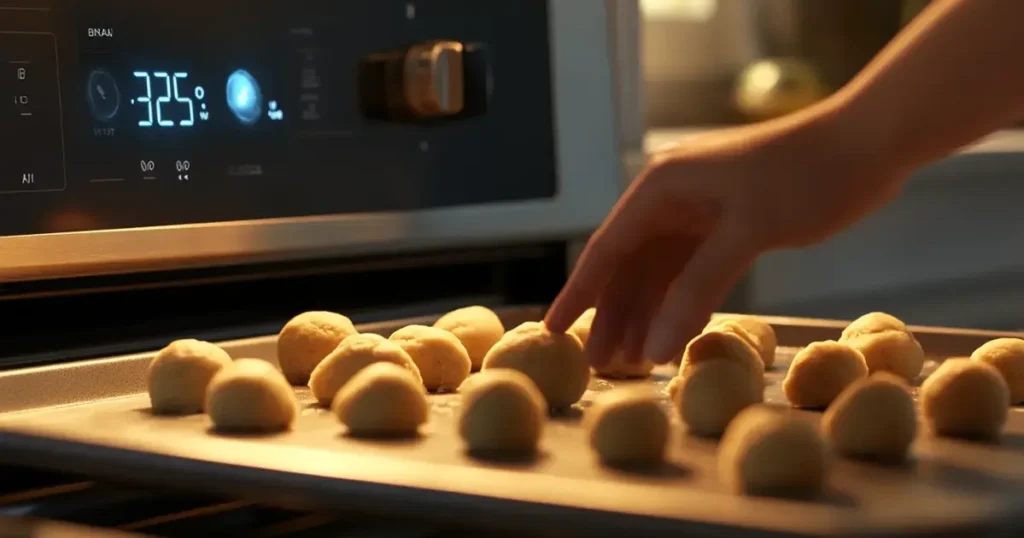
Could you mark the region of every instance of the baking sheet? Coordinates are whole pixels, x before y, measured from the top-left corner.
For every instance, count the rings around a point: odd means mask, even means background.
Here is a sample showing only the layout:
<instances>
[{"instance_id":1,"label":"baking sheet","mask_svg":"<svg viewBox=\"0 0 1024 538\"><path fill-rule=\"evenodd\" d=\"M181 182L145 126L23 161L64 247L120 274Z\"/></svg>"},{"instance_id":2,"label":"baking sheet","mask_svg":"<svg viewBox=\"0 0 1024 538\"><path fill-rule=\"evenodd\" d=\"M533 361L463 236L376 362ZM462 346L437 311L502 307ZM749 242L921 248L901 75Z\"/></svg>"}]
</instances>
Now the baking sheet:
<instances>
[{"instance_id":1,"label":"baking sheet","mask_svg":"<svg viewBox=\"0 0 1024 538\"><path fill-rule=\"evenodd\" d=\"M290 506L360 510L497 528L539 535L612 535L629 528L630 534L765 535L798 533L812 535L936 534L957 530L975 535L1010 525L1024 493L1024 409L1012 408L1004 439L998 446L919 436L910 463L896 468L837 460L825 495L813 502L734 496L721 486L715 472L715 441L687 436L673 413L672 443L667 464L657 469L614 470L598 464L587 444L581 420L594 395L615 386L637 382L594 379L578 408L550 420L537 456L528 460L482 460L466 453L455 431L454 417L461 400L458 394L431 395L431 419L418 439L385 441L350 439L329 412L316 406L306 389L296 389L304 408L293 431L274 435L224 435L212 431L207 416L161 417L150 414L143 376L151 354L140 355L0 373L0 461L87 473L108 478L220 493ZM795 350L795 337L833 338L841 323L773 318L782 342L776 366L767 373L766 401L786 405L779 385ZM257 357L276 362L274 337L222 343L234 358ZM954 355L959 355L964 341L989 339L989 333L926 330L922 342L938 359L944 352L928 344L955 339ZM500 311L508 327L540 315L539 308ZM430 318L359 327L361 331L385 334L409 323L430 323ZM649 382L663 387L675 370L670 366L658 368ZM794 411L799 417L816 422L821 413ZM925 374L936 367L930 359Z\"/></svg>"}]
</instances>

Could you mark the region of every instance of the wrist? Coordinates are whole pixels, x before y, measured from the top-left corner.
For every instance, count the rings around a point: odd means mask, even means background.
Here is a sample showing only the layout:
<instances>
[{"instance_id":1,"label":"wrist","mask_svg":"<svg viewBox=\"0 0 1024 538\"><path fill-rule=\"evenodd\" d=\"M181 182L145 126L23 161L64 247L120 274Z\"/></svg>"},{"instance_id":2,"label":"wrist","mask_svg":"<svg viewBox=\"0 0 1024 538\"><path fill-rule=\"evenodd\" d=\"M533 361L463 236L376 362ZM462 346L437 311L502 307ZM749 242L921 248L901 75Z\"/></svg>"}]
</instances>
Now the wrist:
<instances>
[{"instance_id":1,"label":"wrist","mask_svg":"<svg viewBox=\"0 0 1024 538\"><path fill-rule=\"evenodd\" d=\"M900 154L898 145L889 138L891 134L881 122L867 121L858 112L854 102L840 91L809 109L805 117L797 119L801 136L811 149L808 153L815 156L827 170L841 171L843 175L855 177L866 188L897 189L916 166L908 156Z\"/></svg>"}]
</instances>

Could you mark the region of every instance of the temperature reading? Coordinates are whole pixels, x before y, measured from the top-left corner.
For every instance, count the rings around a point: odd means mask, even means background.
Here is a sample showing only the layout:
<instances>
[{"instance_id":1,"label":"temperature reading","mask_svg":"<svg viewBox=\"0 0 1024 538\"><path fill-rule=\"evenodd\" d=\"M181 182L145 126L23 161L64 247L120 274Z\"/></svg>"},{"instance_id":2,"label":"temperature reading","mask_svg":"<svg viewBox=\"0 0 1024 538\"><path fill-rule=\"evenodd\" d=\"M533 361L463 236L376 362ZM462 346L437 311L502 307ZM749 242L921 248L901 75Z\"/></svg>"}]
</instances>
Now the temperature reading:
<instances>
[{"instance_id":1,"label":"temperature reading","mask_svg":"<svg viewBox=\"0 0 1024 538\"><path fill-rule=\"evenodd\" d=\"M178 160L180 161L176 161L176 170L179 172L185 172L189 171L190 167L190 161L184 160L186 161L182 161Z\"/></svg>"},{"instance_id":2,"label":"temperature reading","mask_svg":"<svg viewBox=\"0 0 1024 538\"><path fill-rule=\"evenodd\" d=\"M144 87L138 96L130 100L131 104L143 106L142 117L138 122L138 126L145 128L156 126L166 128L179 127L186 128L195 126L196 114L196 102L198 101L200 110L199 119L204 121L209 117L204 101L205 91L201 86L197 86L191 91L182 88L185 80L189 78L189 73L185 72L150 71L134 71L133 76L144 81Z\"/></svg>"},{"instance_id":3,"label":"temperature reading","mask_svg":"<svg viewBox=\"0 0 1024 538\"><path fill-rule=\"evenodd\" d=\"M140 163L140 168L142 172L150 172L154 171L155 167L154 161L150 160L151 161L141 160Z\"/></svg>"}]
</instances>

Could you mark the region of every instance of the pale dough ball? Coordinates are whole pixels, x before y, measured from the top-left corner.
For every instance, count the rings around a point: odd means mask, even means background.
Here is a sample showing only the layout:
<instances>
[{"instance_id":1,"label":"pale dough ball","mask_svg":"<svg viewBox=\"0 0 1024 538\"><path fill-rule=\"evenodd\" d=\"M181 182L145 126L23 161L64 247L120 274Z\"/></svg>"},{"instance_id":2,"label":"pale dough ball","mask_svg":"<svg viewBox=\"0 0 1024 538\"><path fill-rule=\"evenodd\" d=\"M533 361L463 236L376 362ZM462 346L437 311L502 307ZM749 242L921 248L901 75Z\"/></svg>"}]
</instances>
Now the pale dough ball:
<instances>
[{"instance_id":1,"label":"pale dough ball","mask_svg":"<svg viewBox=\"0 0 1024 538\"><path fill-rule=\"evenodd\" d=\"M1005 380L996 368L984 362L967 359L947 359L921 384L920 395L922 413L932 432L940 436L990 440L998 438L1006 421L1009 409L1009 390Z\"/></svg>"},{"instance_id":2,"label":"pale dough ball","mask_svg":"<svg viewBox=\"0 0 1024 538\"><path fill-rule=\"evenodd\" d=\"M350 319L337 313L321 311L313 311L300 314L291 319L281 330L277 340L278 361L285 376L292 385L303 385L307 383L310 375L316 366L347 337L358 333Z\"/></svg>"},{"instance_id":3,"label":"pale dough ball","mask_svg":"<svg viewBox=\"0 0 1024 538\"><path fill-rule=\"evenodd\" d=\"M909 332L904 322L889 314L882 312L873 312L865 314L853 321L843 330L840 341L848 340L864 334L871 334L889 331L894 331Z\"/></svg>"},{"instance_id":4,"label":"pale dough ball","mask_svg":"<svg viewBox=\"0 0 1024 538\"><path fill-rule=\"evenodd\" d=\"M505 329L501 320L495 312L483 306L470 306L452 311L438 319L433 326L451 332L461 341L470 358L473 372L479 370L487 353L504 335Z\"/></svg>"},{"instance_id":5,"label":"pale dough ball","mask_svg":"<svg viewBox=\"0 0 1024 538\"><path fill-rule=\"evenodd\" d=\"M848 457L886 462L898 462L904 460L917 432L916 408L905 379L886 372L880 372L850 384L830 405L822 417L823 434L836 452Z\"/></svg>"},{"instance_id":6,"label":"pale dough ball","mask_svg":"<svg viewBox=\"0 0 1024 538\"><path fill-rule=\"evenodd\" d=\"M394 332L389 339L404 349L416 365L428 391L453 391L470 375L471 363L468 353L461 341L452 333L444 329L419 325L410 325Z\"/></svg>"},{"instance_id":7,"label":"pale dough ball","mask_svg":"<svg viewBox=\"0 0 1024 538\"><path fill-rule=\"evenodd\" d=\"M727 486L737 492L752 495L772 495L802 497L814 496L823 489L830 461L824 442L811 424L797 419L783 412L759 404L742 410L727 428L719 445L718 465L720 477Z\"/></svg>"},{"instance_id":8,"label":"pale dough ball","mask_svg":"<svg viewBox=\"0 0 1024 538\"><path fill-rule=\"evenodd\" d=\"M696 364L686 377L676 377L676 385L669 388L673 403L683 423L687 425L689 431L696 435L714 437L721 435L736 415L745 408L763 401L763 387L751 377L748 370L736 362L727 360L711 360Z\"/></svg>"},{"instance_id":9,"label":"pale dough ball","mask_svg":"<svg viewBox=\"0 0 1024 538\"><path fill-rule=\"evenodd\" d=\"M790 403L796 407L810 409L821 409L826 407L850 384L868 375L868 368L863 355L859 351L847 345L833 341L814 342L802 349L795 355L782 385L783 391Z\"/></svg>"},{"instance_id":10,"label":"pale dough ball","mask_svg":"<svg viewBox=\"0 0 1024 538\"><path fill-rule=\"evenodd\" d=\"M917 340L902 321L885 313L875 312L864 315L853 322L844 330L839 342L844 343L860 351L864 357L870 373L887 371L912 381L920 375L925 359L924 351Z\"/></svg>"},{"instance_id":11,"label":"pale dough ball","mask_svg":"<svg viewBox=\"0 0 1024 538\"><path fill-rule=\"evenodd\" d=\"M210 382L206 396L206 409L216 429L223 431L241 431L264 432L284 431L290 428L298 413L298 404L295 393L282 373L270 363L259 359L246 359L242 358L221 369Z\"/></svg>"},{"instance_id":12,"label":"pale dough ball","mask_svg":"<svg viewBox=\"0 0 1024 538\"><path fill-rule=\"evenodd\" d=\"M679 371L679 377L686 377L691 369L697 364L708 361L724 359L735 362L745 369L762 390L764 386L764 365L755 348L742 336L734 332L714 329L699 335L689 342L683 355L683 359Z\"/></svg>"},{"instance_id":13,"label":"pale dough ball","mask_svg":"<svg viewBox=\"0 0 1024 538\"><path fill-rule=\"evenodd\" d=\"M587 412L585 425L589 432L590 444L602 461L609 464L654 464L662 461L666 450L670 428L668 416L659 404L656 394L647 387L630 387L613 389L599 395Z\"/></svg>"},{"instance_id":14,"label":"pale dough ball","mask_svg":"<svg viewBox=\"0 0 1024 538\"><path fill-rule=\"evenodd\" d=\"M1024 402L1024 340L1013 338L999 338L984 344L972 353L971 359L981 361L989 364L996 368L1004 378L1009 388L1011 404L1018 404Z\"/></svg>"},{"instance_id":15,"label":"pale dough ball","mask_svg":"<svg viewBox=\"0 0 1024 538\"><path fill-rule=\"evenodd\" d=\"M369 365L358 372L339 390L332 403L332 410L341 422L347 426L349 433L355 436L411 436L416 434L419 427L427 421L429 409L423 386L409 370L388 362L380 362Z\"/></svg>"},{"instance_id":16,"label":"pale dough ball","mask_svg":"<svg viewBox=\"0 0 1024 538\"><path fill-rule=\"evenodd\" d=\"M397 344L375 334L356 334L345 339L315 368L310 377L309 386L313 395L321 405L329 406L337 393L357 372L369 365L379 362L389 362L407 369L422 383L422 378L417 367L408 353Z\"/></svg>"},{"instance_id":17,"label":"pale dough ball","mask_svg":"<svg viewBox=\"0 0 1024 538\"><path fill-rule=\"evenodd\" d=\"M585 359L580 341L572 333L557 334L550 332L542 322L526 322L510 331L489 351L484 360L483 369L506 368L517 370L527 375L539 389L548 405L555 409L568 407L577 402L587 389L590 377L590 368Z\"/></svg>"},{"instance_id":18,"label":"pale dough ball","mask_svg":"<svg viewBox=\"0 0 1024 538\"><path fill-rule=\"evenodd\" d=\"M226 351L214 344L193 339L184 339L172 342L156 354L149 365L147 373L147 384L153 412L160 414L187 414L203 412L206 390L208 385L215 374L223 367L231 364L232 360Z\"/></svg>"},{"instance_id":19,"label":"pale dough ball","mask_svg":"<svg viewBox=\"0 0 1024 538\"><path fill-rule=\"evenodd\" d=\"M497 368L486 370L467 380L459 389L463 399L458 418L458 432L471 451L534 451L540 438L545 420L547 405L540 391L529 377L516 370Z\"/></svg>"},{"instance_id":20,"label":"pale dough ball","mask_svg":"<svg viewBox=\"0 0 1024 538\"><path fill-rule=\"evenodd\" d=\"M774 363L777 345L777 337L774 330L770 324L756 317L728 314L715 316L705 328L705 332L713 329L738 331L740 329L746 333L748 342L756 349L766 369L771 367Z\"/></svg>"},{"instance_id":21,"label":"pale dough ball","mask_svg":"<svg viewBox=\"0 0 1024 538\"><path fill-rule=\"evenodd\" d=\"M625 355L620 352L614 354L612 358L608 363L594 368L595 374L603 377L615 379L644 378L648 376L654 367L654 363L645 359L635 363L627 361ZM596 310L595 308L590 308L575 321L568 331L573 334L580 340L582 345L586 348Z\"/></svg>"}]
</instances>

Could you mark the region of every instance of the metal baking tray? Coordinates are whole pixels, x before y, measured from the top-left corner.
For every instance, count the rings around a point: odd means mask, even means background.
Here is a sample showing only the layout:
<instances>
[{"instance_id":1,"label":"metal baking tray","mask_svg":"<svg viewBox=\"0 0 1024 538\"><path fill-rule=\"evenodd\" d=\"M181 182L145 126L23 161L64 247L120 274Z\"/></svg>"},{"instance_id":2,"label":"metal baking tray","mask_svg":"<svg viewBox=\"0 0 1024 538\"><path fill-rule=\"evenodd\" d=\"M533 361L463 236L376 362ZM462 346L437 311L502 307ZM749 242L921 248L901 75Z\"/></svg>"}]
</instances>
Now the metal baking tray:
<instances>
[{"instance_id":1,"label":"metal baking tray","mask_svg":"<svg viewBox=\"0 0 1024 538\"><path fill-rule=\"evenodd\" d=\"M549 420L537 457L526 460L482 460L467 454L455 430L454 417L461 400L459 394L431 395L431 418L422 436L412 440L359 440L346 437L332 415L315 406L307 389L296 389L304 408L293 431L271 435L225 435L214 432L206 415L167 418L151 415L143 378L151 353L0 372L0 462L90 474L102 478L228 495L290 507L367 512L489 528L536 536L607 535L783 536L912 536L984 535L1011 530L1024 497L1024 409L1012 408L1003 441L995 445L919 436L910 463L895 468L837 459L825 494L815 502L731 495L719 482L715 471L716 441L687 436L673 413L674 431L668 462L659 469L632 470L610 469L596 462L580 422L595 394L621 384L652 383L663 386L674 372L673 366L660 367L649 381L611 381L595 378L577 409ZM769 317L781 341L776 366L767 373L766 401L786 405L779 385L796 348L812 341L838 337L843 322ZM914 327L930 358L925 375L944 357L964 355L988 339L1013 334ZM256 357L276 362L275 336L221 343L233 357ZM541 307L499 310L507 327L542 316ZM360 331L385 334L410 323L431 323L433 319L413 319L360 326ZM799 416L816 423L821 413L794 411Z\"/></svg>"}]
</instances>

